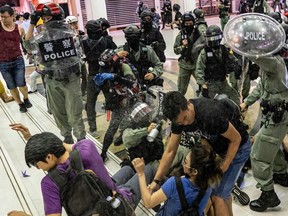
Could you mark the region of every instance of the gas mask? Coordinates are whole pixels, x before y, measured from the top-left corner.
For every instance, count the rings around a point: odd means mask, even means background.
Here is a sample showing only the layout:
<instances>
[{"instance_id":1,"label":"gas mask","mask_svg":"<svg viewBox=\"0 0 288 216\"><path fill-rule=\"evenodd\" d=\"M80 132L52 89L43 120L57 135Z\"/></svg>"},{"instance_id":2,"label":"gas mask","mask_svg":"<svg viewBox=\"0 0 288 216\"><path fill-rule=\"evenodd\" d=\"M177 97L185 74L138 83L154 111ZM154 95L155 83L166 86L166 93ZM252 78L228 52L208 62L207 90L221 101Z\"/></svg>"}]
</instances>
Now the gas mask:
<instances>
[{"instance_id":1,"label":"gas mask","mask_svg":"<svg viewBox=\"0 0 288 216\"><path fill-rule=\"evenodd\" d=\"M138 36L134 35L136 36L132 36L126 37L126 39L128 44L133 50L138 51L139 49L140 36L136 35Z\"/></svg>"},{"instance_id":2,"label":"gas mask","mask_svg":"<svg viewBox=\"0 0 288 216\"><path fill-rule=\"evenodd\" d=\"M88 29L87 30L87 34L89 38L89 39L98 40L102 35L102 31L101 30L94 32L96 31L92 31Z\"/></svg>"},{"instance_id":3,"label":"gas mask","mask_svg":"<svg viewBox=\"0 0 288 216\"><path fill-rule=\"evenodd\" d=\"M222 36L223 35L215 35L217 36L207 37L208 46L211 48L215 49L219 49L221 44Z\"/></svg>"},{"instance_id":4,"label":"gas mask","mask_svg":"<svg viewBox=\"0 0 288 216\"><path fill-rule=\"evenodd\" d=\"M141 21L142 27L143 25L144 30L148 30L152 28L152 19L149 15L148 17L144 17Z\"/></svg>"}]
</instances>

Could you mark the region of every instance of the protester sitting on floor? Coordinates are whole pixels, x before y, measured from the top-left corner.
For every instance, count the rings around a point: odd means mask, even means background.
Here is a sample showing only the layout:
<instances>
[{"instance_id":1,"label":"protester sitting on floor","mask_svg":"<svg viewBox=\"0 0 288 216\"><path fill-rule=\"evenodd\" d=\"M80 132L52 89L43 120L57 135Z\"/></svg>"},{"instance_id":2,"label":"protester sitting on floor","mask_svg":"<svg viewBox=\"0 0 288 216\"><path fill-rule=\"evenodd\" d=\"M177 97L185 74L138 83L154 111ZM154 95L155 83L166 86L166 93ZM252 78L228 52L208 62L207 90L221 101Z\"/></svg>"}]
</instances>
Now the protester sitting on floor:
<instances>
[{"instance_id":1,"label":"protester sitting on floor","mask_svg":"<svg viewBox=\"0 0 288 216\"><path fill-rule=\"evenodd\" d=\"M114 181L110 177L108 172L105 167L101 157L94 143L90 140L85 139L80 141L73 145L63 143L58 137L53 134L48 132L44 132L40 134L31 135L28 128L21 124L10 124L11 129L21 132L24 137L27 141L25 148L25 159L28 167L34 166L45 171L51 171L55 166L59 171L63 172L67 171L70 161L69 153L76 149L79 151L82 161L85 170L92 170L107 187L111 190L121 194L132 206L134 208L136 208L141 198L140 193L140 189L138 183L138 177L130 167L125 167L120 170L112 177ZM44 202L45 215L61 216L62 212L62 202L60 189L58 187L53 181L49 174L42 179L41 184L42 193ZM146 166L145 173L147 173L146 178L148 183L152 181L155 171L150 166ZM10 213L11 216L22 212L14 211Z\"/></svg>"},{"instance_id":2,"label":"protester sitting on floor","mask_svg":"<svg viewBox=\"0 0 288 216\"><path fill-rule=\"evenodd\" d=\"M12 96L8 96L6 92L2 82L1 81L0 79L0 98L6 103L7 103L14 100Z\"/></svg>"},{"instance_id":3,"label":"protester sitting on floor","mask_svg":"<svg viewBox=\"0 0 288 216\"><path fill-rule=\"evenodd\" d=\"M199 199L199 206L198 211L199 215L204 215L204 210L208 202L212 191L211 187L216 186L221 180L223 173L220 167L221 160L209 146L201 144L199 144L192 147L191 152L186 157L183 163L183 174L186 175L180 178L183 185L184 195L189 207L191 207L196 199ZM165 182L159 190L152 194L147 186L144 172L145 164L144 160L140 158L135 158L132 163L138 175L142 199L146 208L151 208L165 201L165 203L155 215L178 215L182 210L181 203L179 197L178 190L176 185L177 177L171 177Z\"/></svg>"}]
</instances>

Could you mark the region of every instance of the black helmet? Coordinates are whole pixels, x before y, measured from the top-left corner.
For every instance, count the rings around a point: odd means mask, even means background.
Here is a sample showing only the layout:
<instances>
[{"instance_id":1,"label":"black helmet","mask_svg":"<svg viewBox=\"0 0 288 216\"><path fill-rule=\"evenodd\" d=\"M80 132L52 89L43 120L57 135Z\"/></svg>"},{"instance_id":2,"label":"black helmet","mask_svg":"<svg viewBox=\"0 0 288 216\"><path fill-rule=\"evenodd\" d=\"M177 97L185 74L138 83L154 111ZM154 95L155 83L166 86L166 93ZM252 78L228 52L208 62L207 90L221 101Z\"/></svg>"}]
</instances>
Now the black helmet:
<instances>
[{"instance_id":1,"label":"black helmet","mask_svg":"<svg viewBox=\"0 0 288 216\"><path fill-rule=\"evenodd\" d=\"M115 57L116 52L112 49L107 49L102 53L101 54L99 58L99 65L105 67L110 67L111 65L111 63L112 65L114 61L113 60L114 55Z\"/></svg>"},{"instance_id":2,"label":"black helmet","mask_svg":"<svg viewBox=\"0 0 288 216\"><path fill-rule=\"evenodd\" d=\"M141 33L141 29L139 29L139 27L135 25L130 25L126 27L123 31L125 35L125 38L140 38Z\"/></svg>"},{"instance_id":3,"label":"black helmet","mask_svg":"<svg viewBox=\"0 0 288 216\"><path fill-rule=\"evenodd\" d=\"M196 8L196 10L195 8L193 12L195 16L198 20L199 19L204 18L204 11L202 9Z\"/></svg>"},{"instance_id":4,"label":"black helmet","mask_svg":"<svg viewBox=\"0 0 288 216\"><path fill-rule=\"evenodd\" d=\"M100 19L96 19L98 20L90 20L86 23L85 27L87 30L88 31L95 32L102 31L102 23Z\"/></svg>"},{"instance_id":5,"label":"black helmet","mask_svg":"<svg viewBox=\"0 0 288 216\"><path fill-rule=\"evenodd\" d=\"M187 12L186 12L182 15L181 20L183 24L185 21L193 21L193 23L195 23L195 19L193 15L191 13Z\"/></svg>"},{"instance_id":6,"label":"black helmet","mask_svg":"<svg viewBox=\"0 0 288 216\"><path fill-rule=\"evenodd\" d=\"M153 18L153 13L149 10L145 10L141 13L140 18L142 19L148 16L151 16L149 17Z\"/></svg>"},{"instance_id":7,"label":"black helmet","mask_svg":"<svg viewBox=\"0 0 288 216\"><path fill-rule=\"evenodd\" d=\"M144 3L141 1L139 1L138 4L141 8L142 7Z\"/></svg>"},{"instance_id":8,"label":"black helmet","mask_svg":"<svg viewBox=\"0 0 288 216\"><path fill-rule=\"evenodd\" d=\"M55 3L46 3L42 4L38 4L35 9L35 12L39 14L41 17L45 15L46 16L51 16L53 17L52 20L63 20L65 18L65 14L63 9L62 8L62 7Z\"/></svg>"},{"instance_id":9,"label":"black helmet","mask_svg":"<svg viewBox=\"0 0 288 216\"><path fill-rule=\"evenodd\" d=\"M205 35L208 43L208 46L212 48L216 48L220 47L220 44L222 39L222 35L223 35L221 30L219 26L215 25L212 25L207 28L206 33Z\"/></svg>"},{"instance_id":10,"label":"black helmet","mask_svg":"<svg viewBox=\"0 0 288 216\"><path fill-rule=\"evenodd\" d=\"M272 12L267 15L269 16L276 20L277 22L282 23L282 21L283 21L280 13L278 12Z\"/></svg>"},{"instance_id":11,"label":"black helmet","mask_svg":"<svg viewBox=\"0 0 288 216\"><path fill-rule=\"evenodd\" d=\"M179 11L180 9L180 5L178 4L173 4L173 11Z\"/></svg>"},{"instance_id":12,"label":"black helmet","mask_svg":"<svg viewBox=\"0 0 288 216\"><path fill-rule=\"evenodd\" d=\"M110 29L110 24L108 20L104 18L99 18L100 22L101 22L102 30L104 31L108 29L109 27Z\"/></svg>"}]
</instances>

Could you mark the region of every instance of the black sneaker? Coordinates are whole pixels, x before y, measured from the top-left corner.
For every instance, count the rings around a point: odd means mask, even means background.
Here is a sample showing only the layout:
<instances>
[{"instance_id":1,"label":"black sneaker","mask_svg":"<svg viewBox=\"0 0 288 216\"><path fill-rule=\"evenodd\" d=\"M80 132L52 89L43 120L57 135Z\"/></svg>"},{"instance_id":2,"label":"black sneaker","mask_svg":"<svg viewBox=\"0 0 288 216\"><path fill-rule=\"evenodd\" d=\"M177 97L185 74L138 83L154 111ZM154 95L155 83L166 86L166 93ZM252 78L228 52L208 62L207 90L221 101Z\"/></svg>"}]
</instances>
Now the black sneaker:
<instances>
[{"instance_id":1,"label":"black sneaker","mask_svg":"<svg viewBox=\"0 0 288 216\"><path fill-rule=\"evenodd\" d=\"M27 109L24 103L20 103L22 104L19 104L21 114L22 113L28 112L27 111Z\"/></svg>"},{"instance_id":2,"label":"black sneaker","mask_svg":"<svg viewBox=\"0 0 288 216\"><path fill-rule=\"evenodd\" d=\"M24 103L26 107L27 108L31 108L32 106L32 105L28 98L26 99L24 99Z\"/></svg>"},{"instance_id":3,"label":"black sneaker","mask_svg":"<svg viewBox=\"0 0 288 216\"><path fill-rule=\"evenodd\" d=\"M101 156L104 163L108 160L107 154L102 154L101 152Z\"/></svg>"},{"instance_id":4,"label":"black sneaker","mask_svg":"<svg viewBox=\"0 0 288 216\"><path fill-rule=\"evenodd\" d=\"M236 185L235 185L232 190L232 194L237 200L240 204L244 206L249 204L250 200L249 195L244 192Z\"/></svg>"},{"instance_id":5,"label":"black sneaker","mask_svg":"<svg viewBox=\"0 0 288 216\"><path fill-rule=\"evenodd\" d=\"M288 173L285 173L281 174L273 174L273 179L275 184L278 184L284 187L288 187Z\"/></svg>"},{"instance_id":6,"label":"black sneaker","mask_svg":"<svg viewBox=\"0 0 288 216\"><path fill-rule=\"evenodd\" d=\"M122 135L123 134L119 135L119 136L115 138L113 142L114 146L121 146L119 145L123 144Z\"/></svg>"},{"instance_id":7,"label":"black sneaker","mask_svg":"<svg viewBox=\"0 0 288 216\"><path fill-rule=\"evenodd\" d=\"M278 206L281 202L278 197L274 190L270 190L272 191L262 191L261 196L256 200L250 202L250 209L254 211L261 212L265 211L267 208L272 207L272 208Z\"/></svg>"}]
</instances>

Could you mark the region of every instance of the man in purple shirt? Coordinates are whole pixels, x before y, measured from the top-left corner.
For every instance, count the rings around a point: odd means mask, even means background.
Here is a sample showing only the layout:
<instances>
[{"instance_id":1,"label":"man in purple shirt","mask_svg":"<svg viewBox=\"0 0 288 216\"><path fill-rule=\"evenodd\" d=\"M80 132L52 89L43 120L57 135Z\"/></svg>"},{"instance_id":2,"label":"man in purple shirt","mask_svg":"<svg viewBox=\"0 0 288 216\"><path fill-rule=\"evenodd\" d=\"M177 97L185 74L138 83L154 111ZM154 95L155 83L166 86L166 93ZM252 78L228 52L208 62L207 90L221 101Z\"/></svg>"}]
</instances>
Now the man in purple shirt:
<instances>
[{"instance_id":1,"label":"man in purple shirt","mask_svg":"<svg viewBox=\"0 0 288 216\"><path fill-rule=\"evenodd\" d=\"M11 129L21 132L25 139L28 140L25 149L25 160L28 167L34 166L45 171L49 171L56 166L61 172L65 172L70 163L69 152L75 149L79 151L82 161L85 170L92 170L108 188L122 194L125 199L131 203L135 209L141 198L140 195L140 189L138 184L136 184L138 180L132 169L123 168L113 176L114 182L111 178L105 167L102 159L94 143L90 140L82 140L73 145L65 144L54 134L47 132L40 133L32 136L27 128L21 124L11 124ZM49 175L46 175L41 182L41 186L45 211L45 215L61 216L62 211L61 198L61 194L59 189L55 182L51 179ZM150 183L151 182L155 171L148 166L145 171L146 177Z\"/></svg>"}]
</instances>

